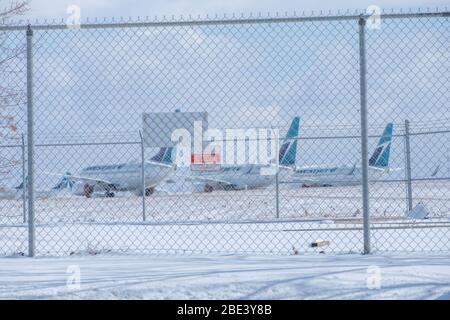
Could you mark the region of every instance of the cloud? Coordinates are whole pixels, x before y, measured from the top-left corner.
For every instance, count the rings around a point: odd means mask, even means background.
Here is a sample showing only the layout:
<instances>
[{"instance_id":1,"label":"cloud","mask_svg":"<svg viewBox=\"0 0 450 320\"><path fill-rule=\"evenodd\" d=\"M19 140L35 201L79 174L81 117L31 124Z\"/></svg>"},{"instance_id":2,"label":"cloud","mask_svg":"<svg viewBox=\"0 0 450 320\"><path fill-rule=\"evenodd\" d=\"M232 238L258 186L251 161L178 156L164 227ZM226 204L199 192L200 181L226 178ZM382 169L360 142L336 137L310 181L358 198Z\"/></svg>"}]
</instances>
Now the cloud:
<instances>
[{"instance_id":1,"label":"cloud","mask_svg":"<svg viewBox=\"0 0 450 320\"><path fill-rule=\"evenodd\" d=\"M352 22L240 25L64 31L41 32L36 40L38 45L35 53L36 101L37 117L37 139L44 139L53 134L56 140L68 136L80 140L79 132L97 141L113 140L109 134L128 134L124 139L136 140L140 129L142 112L175 110L192 111L206 110L210 113L211 125L215 127L266 126L268 122L284 130L293 115L302 115L302 135L313 135L337 127L359 131L359 78L357 24ZM435 65L445 63L443 35L439 24L420 23L397 20L383 25L381 30L368 32L369 74L370 126L381 126L387 121L400 122L408 118L430 120L448 115L447 93L438 91L446 88L442 71L433 69ZM57 4L46 0L33 0L31 16L65 18L67 5L77 4L81 7L82 17L159 16L167 14L251 12L284 10L297 12L329 8L364 8L373 1L342 1L338 4L328 1L312 4L301 1L187 1L62 1ZM348 162L358 157L358 139L321 142L314 140L302 141L302 159L310 163L333 158L338 162ZM123 158L135 153L127 145L120 149L97 148L79 156L86 164ZM409 1L396 1L395 6L441 5L441 1ZM62 151L54 163L66 164L68 157ZM51 158L50 151L42 157L42 162ZM378 1L381 7L391 5L386 1ZM269 114L274 109L277 117Z\"/></svg>"}]
</instances>

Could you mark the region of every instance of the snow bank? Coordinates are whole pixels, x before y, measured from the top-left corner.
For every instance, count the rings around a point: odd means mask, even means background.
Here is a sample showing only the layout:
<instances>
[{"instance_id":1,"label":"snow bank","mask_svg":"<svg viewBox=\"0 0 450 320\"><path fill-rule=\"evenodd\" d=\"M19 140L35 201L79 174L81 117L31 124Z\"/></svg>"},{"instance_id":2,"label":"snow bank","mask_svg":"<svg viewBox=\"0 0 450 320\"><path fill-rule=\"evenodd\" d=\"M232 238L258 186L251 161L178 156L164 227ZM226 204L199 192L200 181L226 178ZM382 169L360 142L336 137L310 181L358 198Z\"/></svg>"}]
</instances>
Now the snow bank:
<instances>
[{"instance_id":1,"label":"snow bank","mask_svg":"<svg viewBox=\"0 0 450 320\"><path fill-rule=\"evenodd\" d=\"M28 258L0 258L0 298L63 299L450 299L450 257L446 255L378 255L364 256L357 254L350 255L284 256L253 256L247 255L179 256L99 254L94 256L86 255L58 258L40 258L32 260ZM75 285L79 274L80 288Z\"/></svg>"}]
</instances>

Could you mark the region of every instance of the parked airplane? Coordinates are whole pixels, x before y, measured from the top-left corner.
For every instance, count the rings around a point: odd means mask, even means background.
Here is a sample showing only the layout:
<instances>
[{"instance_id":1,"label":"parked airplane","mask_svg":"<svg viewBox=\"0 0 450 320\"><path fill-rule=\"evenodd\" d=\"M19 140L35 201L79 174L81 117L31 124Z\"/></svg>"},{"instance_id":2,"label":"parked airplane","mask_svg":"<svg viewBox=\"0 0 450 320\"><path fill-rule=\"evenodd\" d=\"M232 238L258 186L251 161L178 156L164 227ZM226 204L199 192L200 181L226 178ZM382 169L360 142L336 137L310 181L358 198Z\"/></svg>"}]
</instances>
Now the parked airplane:
<instances>
[{"instance_id":1,"label":"parked airplane","mask_svg":"<svg viewBox=\"0 0 450 320\"><path fill-rule=\"evenodd\" d=\"M85 168L80 172L80 175L66 175L65 177L76 182L74 189L74 194L79 195L83 195L89 198L96 192L104 192L106 197L114 197L116 191L134 191L138 194L145 192L146 197L154 193L155 188L159 183L173 174L176 169L172 156L174 147L160 148L159 152L144 164L145 176L145 191L142 190L142 175L141 177L142 166L140 162L131 162L118 164L104 165L96 165Z\"/></svg>"},{"instance_id":2,"label":"parked airplane","mask_svg":"<svg viewBox=\"0 0 450 320\"><path fill-rule=\"evenodd\" d=\"M351 185L356 185L361 183L362 171L360 166L352 166L313 167L303 167L297 168L291 178L290 182L293 183L300 184L305 187L322 186ZM389 172L389 160L393 128L393 123L388 123L379 141L377 146L369 160L369 179L374 180L378 179L383 173Z\"/></svg>"},{"instance_id":3,"label":"parked airplane","mask_svg":"<svg viewBox=\"0 0 450 320\"><path fill-rule=\"evenodd\" d=\"M216 171L199 171L197 172L191 171L191 176L185 180L191 181L199 187L205 192L211 192L214 190L235 190L264 188L274 183L276 178L275 173L278 165L279 171L279 178L282 179L293 173L295 164L297 148L297 140L300 121L300 117L295 117L292 122L287 134L280 148L278 157L279 163L261 164L223 165Z\"/></svg>"}]
</instances>

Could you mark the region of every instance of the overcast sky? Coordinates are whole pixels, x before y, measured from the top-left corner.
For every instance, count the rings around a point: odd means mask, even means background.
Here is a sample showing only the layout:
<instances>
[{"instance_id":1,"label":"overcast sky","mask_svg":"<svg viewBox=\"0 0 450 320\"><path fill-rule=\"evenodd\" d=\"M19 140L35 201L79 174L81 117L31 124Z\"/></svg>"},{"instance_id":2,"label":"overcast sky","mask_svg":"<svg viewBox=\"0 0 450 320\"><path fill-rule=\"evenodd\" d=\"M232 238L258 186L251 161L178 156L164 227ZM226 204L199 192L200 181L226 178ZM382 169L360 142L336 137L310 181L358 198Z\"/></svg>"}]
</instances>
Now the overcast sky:
<instances>
[{"instance_id":1,"label":"overcast sky","mask_svg":"<svg viewBox=\"0 0 450 320\"><path fill-rule=\"evenodd\" d=\"M142 112L158 112L180 108L184 111L208 111L210 125L217 128L278 127L285 131L293 116L301 116L301 135L329 134L336 127L354 134L360 129L359 98L358 43L357 24L352 21L319 23L228 25L223 26L169 27L161 29L68 30L36 33L35 80L36 136L39 142L109 141L115 139L136 140L140 129ZM444 76L448 55L446 43L448 32L439 18L429 19L384 21L381 29L367 31L367 49L369 53L368 77L369 85L368 97L370 133L378 136L387 122L394 122L397 131L405 119L410 119L414 129L415 122L447 121L448 115L448 82ZM307 14L350 9L362 11L374 4L385 9L445 9L446 1L403 0L393 1L355 1L231 0L156 0L152 1L86 0L32 0L29 19L67 19L66 9L72 4L81 7L81 18L129 18L180 15L188 16L239 13L295 12ZM97 163L110 163L133 160L139 152L138 147L124 145L119 147L41 148L36 159L40 171L61 172L77 172L80 168ZM329 164L355 164L359 156L358 139L330 139L326 141L311 139L299 143L300 165ZM421 153L412 160L416 175L429 175L439 162L444 162L448 153L448 136L429 135L411 141L413 150ZM392 150L392 167L403 167L403 139L396 138ZM23 34L10 34L10 42L23 41ZM435 155L432 161L424 163L425 155ZM375 147L377 138L369 140L371 148ZM23 66L23 61L16 61L15 66ZM18 127L24 128L23 120Z\"/></svg>"},{"instance_id":2,"label":"overcast sky","mask_svg":"<svg viewBox=\"0 0 450 320\"><path fill-rule=\"evenodd\" d=\"M342 0L338 1L328 0L315 1L305 0L149 0L48 0L31 0L31 7L30 18L49 19L61 19L67 17L67 8L71 5L78 5L81 9L82 18L127 17L148 16L152 18L156 15L161 16L197 15L233 13L266 13L302 12L309 13L312 9L316 12L322 10L326 12L341 10L364 10L370 5L376 5L385 10L395 9L424 8L436 9L436 7L443 8L448 5L449 0Z\"/></svg>"}]
</instances>

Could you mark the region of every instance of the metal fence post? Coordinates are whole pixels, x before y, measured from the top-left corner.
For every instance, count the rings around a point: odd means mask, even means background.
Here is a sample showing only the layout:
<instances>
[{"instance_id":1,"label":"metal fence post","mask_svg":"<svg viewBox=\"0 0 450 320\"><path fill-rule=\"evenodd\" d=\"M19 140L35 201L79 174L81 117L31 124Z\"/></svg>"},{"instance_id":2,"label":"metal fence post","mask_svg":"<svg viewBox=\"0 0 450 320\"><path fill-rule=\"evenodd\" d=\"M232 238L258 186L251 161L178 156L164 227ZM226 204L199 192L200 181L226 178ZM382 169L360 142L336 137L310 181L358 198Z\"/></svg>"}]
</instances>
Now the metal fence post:
<instances>
[{"instance_id":1,"label":"metal fence post","mask_svg":"<svg viewBox=\"0 0 450 320\"><path fill-rule=\"evenodd\" d=\"M145 174L145 152L144 141L143 136L141 131L139 131L140 138L141 142L141 174L142 194L142 207L143 221L146 221L146 195Z\"/></svg>"},{"instance_id":2,"label":"metal fence post","mask_svg":"<svg viewBox=\"0 0 450 320\"><path fill-rule=\"evenodd\" d=\"M27 188L26 167L26 155L25 157L26 148L24 135L23 132L21 136L22 148L22 195L23 215L23 223L27 223L27 203L26 205L27 200L26 191L27 193Z\"/></svg>"},{"instance_id":3,"label":"metal fence post","mask_svg":"<svg viewBox=\"0 0 450 320\"><path fill-rule=\"evenodd\" d=\"M34 131L33 127L34 123L33 108L33 30L29 24L26 32L27 42L27 119L27 131L28 171L27 187L28 199L28 254L31 258L35 256L35 223L34 200L34 137L33 135Z\"/></svg>"},{"instance_id":4,"label":"metal fence post","mask_svg":"<svg viewBox=\"0 0 450 320\"><path fill-rule=\"evenodd\" d=\"M279 163L277 160L277 165L275 178L276 190L276 216L278 220L280 218L279 201Z\"/></svg>"},{"instance_id":5,"label":"metal fence post","mask_svg":"<svg viewBox=\"0 0 450 320\"><path fill-rule=\"evenodd\" d=\"M279 156L277 153L276 158L276 163L275 182L275 189L276 195L275 199L276 203L276 217L278 220L280 216L279 205ZM279 137L277 136L275 140L276 142L276 146L275 150L279 150ZM272 129L272 134L273 132L273 127Z\"/></svg>"},{"instance_id":6,"label":"metal fence post","mask_svg":"<svg viewBox=\"0 0 450 320\"><path fill-rule=\"evenodd\" d=\"M412 210L413 204L412 188L411 161L410 137L409 128L409 121L405 119L405 144L406 160L406 164L407 186L407 193L408 207L408 211Z\"/></svg>"},{"instance_id":7,"label":"metal fence post","mask_svg":"<svg viewBox=\"0 0 450 320\"><path fill-rule=\"evenodd\" d=\"M367 102L366 63L365 31L366 19L362 14L359 19L359 45L360 79L360 101L361 123L361 147L362 169L362 189L363 211L363 226L364 248L364 254L369 254L371 249L370 246L370 226L369 203L368 162L368 139L367 116Z\"/></svg>"}]
</instances>

